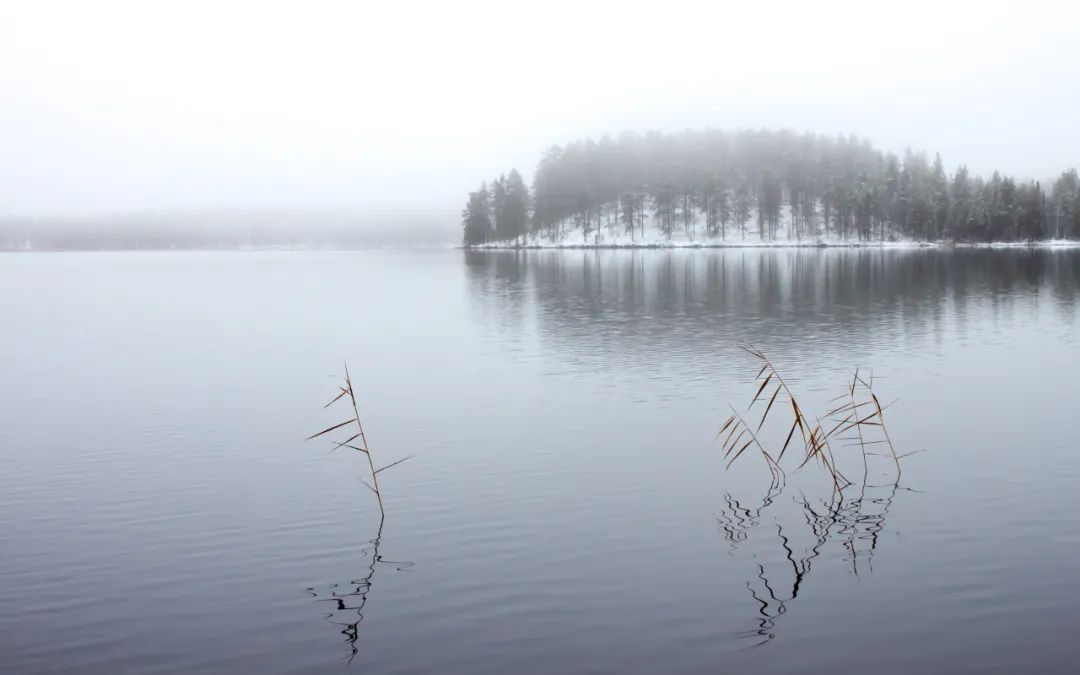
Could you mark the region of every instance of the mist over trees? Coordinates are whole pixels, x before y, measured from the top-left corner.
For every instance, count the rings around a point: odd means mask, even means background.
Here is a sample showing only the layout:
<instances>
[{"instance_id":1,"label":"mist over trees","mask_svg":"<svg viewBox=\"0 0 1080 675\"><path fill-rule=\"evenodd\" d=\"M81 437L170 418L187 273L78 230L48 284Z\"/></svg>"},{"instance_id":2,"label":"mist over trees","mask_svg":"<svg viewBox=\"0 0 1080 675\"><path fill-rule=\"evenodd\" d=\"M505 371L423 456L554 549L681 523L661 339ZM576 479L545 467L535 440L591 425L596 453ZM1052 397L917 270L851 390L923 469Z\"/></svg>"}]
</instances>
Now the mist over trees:
<instances>
[{"instance_id":1,"label":"mist over trees","mask_svg":"<svg viewBox=\"0 0 1080 675\"><path fill-rule=\"evenodd\" d=\"M1080 238L1080 180L1075 169L1066 170L1047 188L1035 181L1019 181L996 172L989 179L972 175L963 164L948 176L939 157L908 150L902 157L875 149L866 139L767 130L687 131L676 134L626 132L616 139L587 140L552 146L540 159L530 191L516 169L471 193L463 214L464 243L514 242L524 244L530 234L554 241L597 243L614 235L640 242L655 236L694 241L810 241L823 240L876 241L899 240L982 242Z\"/></svg>"}]
</instances>

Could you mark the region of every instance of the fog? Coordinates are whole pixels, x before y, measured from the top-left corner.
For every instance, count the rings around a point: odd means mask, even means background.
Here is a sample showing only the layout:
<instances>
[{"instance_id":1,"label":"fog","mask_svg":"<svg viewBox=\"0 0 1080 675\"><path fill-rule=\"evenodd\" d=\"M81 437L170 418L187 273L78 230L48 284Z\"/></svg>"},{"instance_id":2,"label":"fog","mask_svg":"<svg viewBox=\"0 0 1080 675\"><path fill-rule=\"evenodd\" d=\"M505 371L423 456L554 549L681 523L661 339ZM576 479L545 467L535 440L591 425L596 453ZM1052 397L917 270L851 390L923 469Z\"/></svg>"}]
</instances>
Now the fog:
<instances>
[{"instance_id":1,"label":"fog","mask_svg":"<svg viewBox=\"0 0 1080 675\"><path fill-rule=\"evenodd\" d=\"M1080 7L1078 2L751 0L499 0L0 0L0 673L514 674L691 675L710 672L782 675L1064 673L1079 671L1080 452L1075 424L1080 353Z\"/></svg>"},{"instance_id":2,"label":"fog","mask_svg":"<svg viewBox=\"0 0 1080 675\"><path fill-rule=\"evenodd\" d=\"M528 180L544 148L576 138L650 129L769 127L864 136L886 151L910 147L941 153L948 168L964 162L977 174L1000 169L1021 177L1045 179L1078 162L1080 138L1075 129L1080 103L1075 81L1078 9L1070 3L822 3L491 3L250 3L12 2L0 11L0 130L5 160L0 166L0 213L10 218L80 216L150 211L317 209L437 214L453 237L465 194L483 179L517 166Z\"/></svg>"}]
</instances>

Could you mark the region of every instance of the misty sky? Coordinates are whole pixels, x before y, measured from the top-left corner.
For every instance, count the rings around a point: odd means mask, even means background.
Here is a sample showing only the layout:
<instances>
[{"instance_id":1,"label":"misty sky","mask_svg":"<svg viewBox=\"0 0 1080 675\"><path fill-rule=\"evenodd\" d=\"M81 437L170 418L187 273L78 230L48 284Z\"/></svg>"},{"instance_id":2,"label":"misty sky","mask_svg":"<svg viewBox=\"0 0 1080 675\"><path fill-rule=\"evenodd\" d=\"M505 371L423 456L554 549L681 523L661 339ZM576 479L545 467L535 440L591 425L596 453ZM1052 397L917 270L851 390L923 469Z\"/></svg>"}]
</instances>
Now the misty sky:
<instances>
[{"instance_id":1,"label":"misty sky","mask_svg":"<svg viewBox=\"0 0 1080 675\"><path fill-rule=\"evenodd\" d=\"M1018 177L1046 178L1080 162L1080 21L1075 3L917 2L590 3L580 0L566 3L246 2L8 2L0 10L0 215L60 215L149 210L228 208L352 208L456 210L480 180L516 166L529 177L541 151L553 143L633 129L679 130L688 127L777 127L865 136L885 150L902 151L906 146L941 152L948 168L965 161L978 174L999 168Z\"/></svg>"}]
</instances>

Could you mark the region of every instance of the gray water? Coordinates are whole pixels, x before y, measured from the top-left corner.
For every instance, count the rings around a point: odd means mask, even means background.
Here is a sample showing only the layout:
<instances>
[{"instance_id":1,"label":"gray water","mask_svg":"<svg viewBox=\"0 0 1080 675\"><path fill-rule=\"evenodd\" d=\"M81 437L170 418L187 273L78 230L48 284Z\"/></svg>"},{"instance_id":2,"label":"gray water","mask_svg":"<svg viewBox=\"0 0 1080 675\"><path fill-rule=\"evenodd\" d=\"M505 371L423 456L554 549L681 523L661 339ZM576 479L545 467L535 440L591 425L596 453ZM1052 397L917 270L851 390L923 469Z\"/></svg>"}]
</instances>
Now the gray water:
<instances>
[{"instance_id":1,"label":"gray water","mask_svg":"<svg viewBox=\"0 0 1080 675\"><path fill-rule=\"evenodd\" d=\"M1080 653L1077 397L1080 251L728 251L15 254L0 257L0 355L0 671L23 673L281 672L326 673L1075 672ZM829 482L816 465L793 471L783 493L769 493L769 473L751 456L726 471L715 436L731 405L746 407L757 368L740 343L764 349L811 408L823 413L857 368L873 373L895 445L905 456L901 481L891 479L889 462L874 464L866 492L843 513L828 515ZM415 455L382 475L387 514L382 530L362 456L303 439L345 415L320 407L333 396L347 359L372 449L380 464Z\"/></svg>"}]
</instances>

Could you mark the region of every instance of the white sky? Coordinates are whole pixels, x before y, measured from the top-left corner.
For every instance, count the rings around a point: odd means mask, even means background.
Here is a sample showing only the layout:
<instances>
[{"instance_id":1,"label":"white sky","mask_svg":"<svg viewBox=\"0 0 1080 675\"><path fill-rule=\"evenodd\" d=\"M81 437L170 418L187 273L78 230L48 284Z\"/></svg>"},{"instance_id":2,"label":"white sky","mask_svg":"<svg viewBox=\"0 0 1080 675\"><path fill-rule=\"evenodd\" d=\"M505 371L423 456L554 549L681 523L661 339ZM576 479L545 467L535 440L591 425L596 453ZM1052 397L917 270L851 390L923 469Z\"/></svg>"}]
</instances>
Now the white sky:
<instances>
[{"instance_id":1,"label":"white sky","mask_svg":"<svg viewBox=\"0 0 1080 675\"><path fill-rule=\"evenodd\" d=\"M515 166L530 176L541 151L552 143L626 129L767 126L866 136L883 149L901 151L907 146L941 152L949 168L962 161L981 174L998 168L1021 177L1047 178L1080 160L1080 8L1070 2L676 2L351 2L62 2L5 0L0 8L0 214L49 215L176 209L312 207L326 208L457 209L478 181Z\"/></svg>"}]
</instances>

